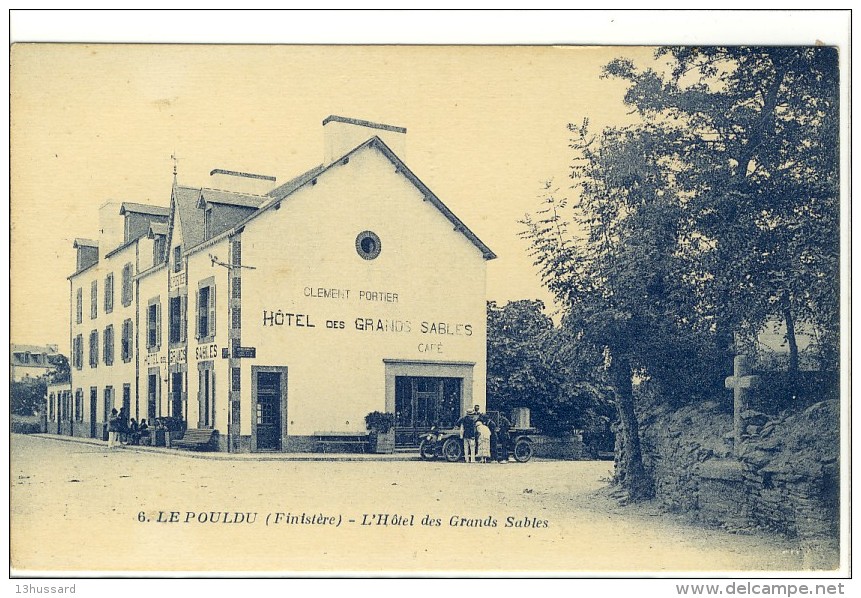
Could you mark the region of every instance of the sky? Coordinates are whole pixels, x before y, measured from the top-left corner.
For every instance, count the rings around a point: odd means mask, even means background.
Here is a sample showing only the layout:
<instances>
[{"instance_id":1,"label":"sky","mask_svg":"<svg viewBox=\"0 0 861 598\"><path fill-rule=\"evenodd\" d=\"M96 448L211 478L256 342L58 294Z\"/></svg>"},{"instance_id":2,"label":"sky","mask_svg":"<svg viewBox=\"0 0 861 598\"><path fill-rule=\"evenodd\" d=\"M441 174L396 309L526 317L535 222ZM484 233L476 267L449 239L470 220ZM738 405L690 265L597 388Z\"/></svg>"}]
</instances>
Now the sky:
<instances>
[{"instance_id":1,"label":"sky","mask_svg":"<svg viewBox=\"0 0 861 598\"><path fill-rule=\"evenodd\" d=\"M599 78L601 66L618 55L648 62L651 48L259 46L193 46L21 44L12 50L12 342L68 344L69 284L66 277L74 271L74 238L98 238L98 208L107 201L131 201L169 205L174 154L180 184L206 185L213 168L273 175L281 183L323 161L323 118L333 114L407 127L405 162L499 257L488 264L487 293L489 300L541 299L550 302L527 253L527 243L518 237L523 216L540 208L539 197L546 180L568 187L568 124L589 117L595 127L629 121L621 82Z\"/></svg>"},{"instance_id":2,"label":"sky","mask_svg":"<svg viewBox=\"0 0 861 598\"><path fill-rule=\"evenodd\" d=\"M621 81L600 78L601 67L615 57L628 57L641 66L650 64L653 47L631 45L650 38L680 43L765 40L777 30L796 43L810 43L825 33L821 13L781 14L685 13L633 12L504 13L460 13L446 21L447 13L311 13L193 13L120 13L116 22L105 23L87 13L25 13L39 22L27 29L13 14L12 40L201 41L281 42L277 45L158 45L17 43L11 50L10 340L16 343L53 343L68 351L69 277L74 269L73 239L97 237L99 207L109 201L130 201L169 205L174 153L178 158L178 181L187 185L206 185L213 168L273 175L282 182L322 162L324 118L332 114L406 127L405 164L499 257L487 264L487 298L502 303L523 298L552 302L531 262L518 220L540 208L539 198L546 180L564 190L569 184L569 125L588 117L593 129L632 122ZM287 43L379 43L383 41L541 44L488 46L291 45Z\"/></svg>"}]
</instances>

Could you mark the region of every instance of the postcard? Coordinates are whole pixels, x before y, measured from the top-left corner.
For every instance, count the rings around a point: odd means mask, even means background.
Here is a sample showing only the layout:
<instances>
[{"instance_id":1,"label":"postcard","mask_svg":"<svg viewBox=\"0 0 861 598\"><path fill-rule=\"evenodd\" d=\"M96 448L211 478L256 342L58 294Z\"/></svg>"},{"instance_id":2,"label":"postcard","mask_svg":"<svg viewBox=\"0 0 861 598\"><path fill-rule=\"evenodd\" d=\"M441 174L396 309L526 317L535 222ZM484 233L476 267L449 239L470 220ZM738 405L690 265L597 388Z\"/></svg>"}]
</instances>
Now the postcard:
<instances>
[{"instance_id":1,"label":"postcard","mask_svg":"<svg viewBox=\"0 0 861 598\"><path fill-rule=\"evenodd\" d=\"M10 371L10 559L12 575L62 592L41 577L566 576L786 576L839 577L849 571L847 307L847 54L838 41L784 44L568 43L482 45L263 44L75 43L18 40L11 46Z\"/></svg>"}]
</instances>

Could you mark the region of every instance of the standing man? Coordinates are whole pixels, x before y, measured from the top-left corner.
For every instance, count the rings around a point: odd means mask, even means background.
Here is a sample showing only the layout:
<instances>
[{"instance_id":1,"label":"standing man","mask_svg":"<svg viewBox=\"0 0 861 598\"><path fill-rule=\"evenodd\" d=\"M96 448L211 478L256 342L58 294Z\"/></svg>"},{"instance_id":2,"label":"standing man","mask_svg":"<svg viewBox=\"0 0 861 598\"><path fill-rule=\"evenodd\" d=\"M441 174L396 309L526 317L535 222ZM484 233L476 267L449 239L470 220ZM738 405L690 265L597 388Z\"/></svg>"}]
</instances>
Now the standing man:
<instances>
[{"instance_id":1,"label":"standing man","mask_svg":"<svg viewBox=\"0 0 861 598\"><path fill-rule=\"evenodd\" d=\"M108 442L108 448L111 449L115 447L118 443L119 433L119 420L116 408L111 410L108 425L108 431L109 435Z\"/></svg>"},{"instance_id":2,"label":"standing man","mask_svg":"<svg viewBox=\"0 0 861 598\"><path fill-rule=\"evenodd\" d=\"M480 407L476 404L472 412L467 412L457 423L460 427L461 436L463 441L463 447L465 462L470 463L475 462L476 446L476 422L480 414Z\"/></svg>"}]
</instances>

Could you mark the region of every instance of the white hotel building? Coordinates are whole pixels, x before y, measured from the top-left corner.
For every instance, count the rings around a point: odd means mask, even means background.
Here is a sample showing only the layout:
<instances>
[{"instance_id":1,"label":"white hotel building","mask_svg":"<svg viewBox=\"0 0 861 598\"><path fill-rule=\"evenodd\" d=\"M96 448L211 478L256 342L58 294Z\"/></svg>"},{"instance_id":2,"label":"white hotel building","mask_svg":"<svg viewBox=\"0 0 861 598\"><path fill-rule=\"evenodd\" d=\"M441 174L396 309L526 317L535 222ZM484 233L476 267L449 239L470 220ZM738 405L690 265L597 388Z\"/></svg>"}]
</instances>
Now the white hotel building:
<instances>
[{"instance_id":1,"label":"white hotel building","mask_svg":"<svg viewBox=\"0 0 861 598\"><path fill-rule=\"evenodd\" d=\"M210 189L173 184L169 205L162 207L134 203L108 204L101 209L99 239L76 239L77 268L69 278L72 361L72 406L50 412L68 414L70 425L50 428L73 435L99 437L111 409L123 406L137 420L171 416L184 418L189 428L215 429L219 451L290 451L315 449L314 438L329 434L365 434L364 415L375 410L396 413L398 443L409 444L434 423L453 423L469 406L485 404L486 350L486 261L496 257L401 161L406 129L331 115L323 121L324 157L322 164L279 186L272 177L214 170Z\"/></svg>"}]
</instances>

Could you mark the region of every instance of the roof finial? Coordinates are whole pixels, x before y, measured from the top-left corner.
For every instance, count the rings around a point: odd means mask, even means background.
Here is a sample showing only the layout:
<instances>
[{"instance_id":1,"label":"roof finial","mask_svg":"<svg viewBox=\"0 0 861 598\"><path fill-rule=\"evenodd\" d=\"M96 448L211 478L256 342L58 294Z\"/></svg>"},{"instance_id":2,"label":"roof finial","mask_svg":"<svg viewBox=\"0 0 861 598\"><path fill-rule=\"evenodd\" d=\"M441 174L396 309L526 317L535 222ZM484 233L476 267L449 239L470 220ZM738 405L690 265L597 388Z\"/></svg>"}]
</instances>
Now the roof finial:
<instances>
[{"instance_id":1,"label":"roof finial","mask_svg":"<svg viewBox=\"0 0 861 598\"><path fill-rule=\"evenodd\" d=\"M173 171L174 183L176 183L177 175L177 168L178 158L177 158L175 150L174 151L170 156L173 162Z\"/></svg>"}]
</instances>

